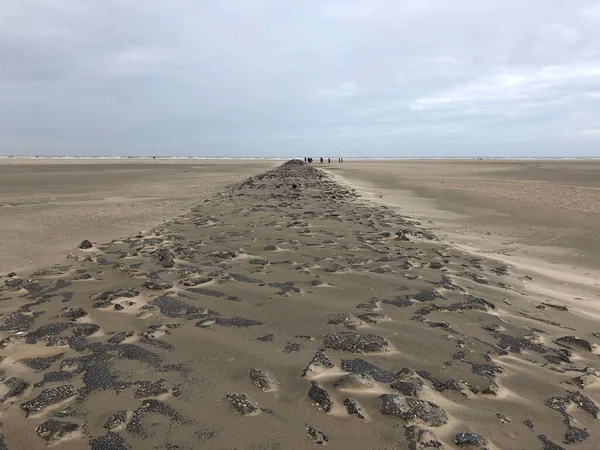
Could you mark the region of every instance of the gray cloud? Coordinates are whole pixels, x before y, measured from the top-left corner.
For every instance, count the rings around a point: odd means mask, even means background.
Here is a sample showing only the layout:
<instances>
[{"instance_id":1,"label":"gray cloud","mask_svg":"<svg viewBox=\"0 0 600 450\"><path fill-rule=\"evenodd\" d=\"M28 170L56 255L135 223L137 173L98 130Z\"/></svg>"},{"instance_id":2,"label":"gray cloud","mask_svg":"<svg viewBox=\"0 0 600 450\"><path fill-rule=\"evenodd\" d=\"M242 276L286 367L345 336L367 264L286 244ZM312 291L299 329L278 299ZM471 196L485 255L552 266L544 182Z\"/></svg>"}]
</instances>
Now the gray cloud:
<instances>
[{"instance_id":1,"label":"gray cloud","mask_svg":"<svg viewBox=\"0 0 600 450\"><path fill-rule=\"evenodd\" d=\"M219 2L197 1L72 0L22 1L0 4L0 154L68 154L91 155L159 154L180 155L302 155L306 153L354 156L484 155L515 156L597 155L600 139L600 8L594 0L531 0L527 2L512 0L307 0L300 2L224 0Z\"/></svg>"}]
</instances>

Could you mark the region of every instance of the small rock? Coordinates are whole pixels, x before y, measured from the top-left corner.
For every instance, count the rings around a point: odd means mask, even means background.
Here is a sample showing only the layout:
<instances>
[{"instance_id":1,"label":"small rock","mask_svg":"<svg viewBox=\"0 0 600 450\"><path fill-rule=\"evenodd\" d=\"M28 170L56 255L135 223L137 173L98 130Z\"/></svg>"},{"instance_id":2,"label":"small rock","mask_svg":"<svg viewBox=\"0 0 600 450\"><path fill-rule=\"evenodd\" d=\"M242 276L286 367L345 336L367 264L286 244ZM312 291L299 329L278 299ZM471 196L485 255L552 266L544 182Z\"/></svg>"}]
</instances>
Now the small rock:
<instances>
[{"instance_id":1,"label":"small rock","mask_svg":"<svg viewBox=\"0 0 600 450\"><path fill-rule=\"evenodd\" d=\"M70 318L71 320L75 320L79 318L83 317L87 315L87 313L83 308L79 307L74 308L66 307L68 308L64 308L59 316L61 317Z\"/></svg>"},{"instance_id":2,"label":"small rock","mask_svg":"<svg viewBox=\"0 0 600 450\"><path fill-rule=\"evenodd\" d=\"M565 448L557 444L556 444L550 440L544 435L539 435L538 438L542 442L543 448L542 446L542 450L566 450Z\"/></svg>"},{"instance_id":3,"label":"small rock","mask_svg":"<svg viewBox=\"0 0 600 450\"><path fill-rule=\"evenodd\" d=\"M430 430L422 429L415 426L408 426L405 430L405 434L411 444L410 448L413 450L440 450L444 449L444 446Z\"/></svg>"},{"instance_id":4,"label":"small rock","mask_svg":"<svg viewBox=\"0 0 600 450\"><path fill-rule=\"evenodd\" d=\"M478 448L484 450L488 450L488 443L486 439L479 435L472 433L457 433L455 439L455 443L458 445L463 446L467 445L473 448Z\"/></svg>"},{"instance_id":5,"label":"small rock","mask_svg":"<svg viewBox=\"0 0 600 450\"><path fill-rule=\"evenodd\" d=\"M0 404L3 403L10 398L19 396L23 391L29 387L29 383L22 379L14 377L6 379L2 383L9 389L0 400Z\"/></svg>"},{"instance_id":6,"label":"small rock","mask_svg":"<svg viewBox=\"0 0 600 450\"><path fill-rule=\"evenodd\" d=\"M56 419L48 419L36 428L35 432L49 444L54 443L78 430L80 428L78 424L69 422L54 420Z\"/></svg>"},{"instance_id":7,"label":"small rock","mask_svg":"<svg viewBox=\"0 0 600 450\"><path fill-rule=\"evenodd\" d=\"M328 319L327 324L334 325L342 325L350 329L355 329L361 326L363 322L355 316L351 314L347 313L340 313Z\"/></svg>"},{"instance_id":8,"label":"small rock","mask_svg":"<svg viewBox=\"0 0 600 450\"><path fill-rule=\"evenodd\" d=\"M226 397L230 402L236 411L245 416L250 416L258 414L260 410L255 402L253 401L247 396L244 394L227 393Z\"/></svg>"},{"instance_id":9,"label":"small rock","mask_svg":"<svg viewBox=\"0 0 600 450\"><path fill-rule=\"evenodd\" d=\"M364 420L366 419L366 415L361 405L355 400L351 398L346 398L344 401L344 405L345 405L349 415L357 415L357 417Z\"/></svg>"},{"instance_id":10,"label":"small rock","mask_svg":"<svg viewBox=\"0 0 600 450\"><path fill-rule=\"evenodd\" d=\"M313 401L313 405L317 406L321 408L326 412L329 412L333 406L333 402L330 396L326 390L320 387L316 382L312 382L311 388L308 393L308 397Z\"/></svg>"},{"instance_id":11,"label":"small rock","mask_svg":"<svg viewBox=\"0 0 600 450\"><path fill-rule=\"evenodd\" d=\"M170 289L173 287L173 283L169 281L156 277L153 277L148 280L144 283L144 287L154 290L161 290Z\"/></svg>"},{"instance_id":12,"label":"small rock","mask_svg":"<svg viewBox=\"0 0 600 450\"><path fill-rule=\"evenodd\" d=\"M427 426L436 427L441 426L448 422L448 418L446 412L440 407L431 402L393 394L383 394L379 397L382 401L382 405L381 410L382 414L398 417L409 423L421 422Z\"/></svg>"},{"instance_id":13,"label":"small rock","mask_svg":"<svg viewBox=\"0 0 600 450\"><path fill-rule=\"evenodd\" d=\"M574 336L567 336L556 339L552 342L565 347L570 348L576 347L584 349L591 352L593 348L590 342L586 340L578 338Z\"/></svg>"},{"instance_id":14,"label":"small rock","mask_svg":"<svg viewBox=\"0 0 600 450\"><path fill-rule=\"evenodd\" d=\"M328 334L323 337L323 346L330 349L347 351L353 353L366 353L387 351L389 344L387 340L381 336L371 333L359 333L352 331L345 332L341 332Z\"/></svg>"},{"instance_id":15,"label":"small rock","mask_svg":"<svg viewBox=\"0 0 600 450\"><path fill-rule=\"evenodd\" d=\"M79 244L78 248L84 250L91 249L93 246L92 242L91 242L88 240L84 240Z\"/></svg>"},{"instance_id":16,"label":"small rock","mask_svg":"<svg viewBox=\"0 0 600 450\"><path fill-rule=\"evenodd\" d=\"M124 427L127 421L128 415L127 411L117 411L109 416L103 426L105 428L109 430L114 431Z\"/></svg>"},{"instance_id":17,"label":"small rock","mask_svg":"<svg viewBox=\"0 0 600 450\"><path fill-rule=\"evenodd\" d=\"M319 349L307 367L303 370L303 377L312 377L317 375L328 369L335 367L334 362L321 351Z\"/></svg>"},{"instance_id":18,"label":"small rock","mask_svg":"<svg viewBox=\"0 0 600 450\"><path fill-rule=\"evenodd\" d=\"M311 436L318 445L325 445L329 440L328 436L327 436L320 430L314 427L310 426L307 429L308 435Z\"/></svg>"},{"instance_id":19,"label":"small rock","mask_svg":"<svg viewBox=\"0 0 600 450\"><path fill-rule=\"evenodd\" d=\"M419 392L422 388L422 383L420 380L410 381L406 381L398 380L391 384L390 387L398 391L403 395L408 396L417 397Z\"/></svg>"},{"instance_id":20,"label":"small rock","mask_svg":"<svg viewBox=\"0 0 600 450\"><path fill-rule=\"evenodd\" d=\"M254 368L249 370L249 376L251 383L257 386L262 390L266 392L271 392L276 390L278 383L276 379L271 375L269 373L257 368Z\"/></svg>"},{"instance_id":21,"label":"small rock","mask_svg":"<svg viewBox=\"0 0 600 450\"><path fill-rule=\"evenodd\" d=\"M351 373L341 377L335 381L333 385L335 389L342 390L365 390L372 389L375 385L375 380L371 375L362 373Z\"/></svg>"}]
</instances>

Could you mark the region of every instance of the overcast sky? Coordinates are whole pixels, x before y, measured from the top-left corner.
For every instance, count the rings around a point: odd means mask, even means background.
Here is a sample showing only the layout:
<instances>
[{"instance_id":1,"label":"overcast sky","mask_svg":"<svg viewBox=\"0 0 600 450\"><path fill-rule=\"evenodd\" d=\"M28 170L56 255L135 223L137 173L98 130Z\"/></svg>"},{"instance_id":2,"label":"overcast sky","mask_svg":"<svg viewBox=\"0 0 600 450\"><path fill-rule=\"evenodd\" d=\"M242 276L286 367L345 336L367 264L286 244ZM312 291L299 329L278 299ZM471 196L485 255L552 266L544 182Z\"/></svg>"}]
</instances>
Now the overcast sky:
<instances>
[{"instance_id":1,"label":"overcast sky","mask_svg":"<svg viewBox=\"0 0 600 450\"><path fill-rule=\"evenodd\" d=\"M96 0L8 0L0 3L0 155L100 155L339 156L560 156L600 156L600 1L581 0Z\"/></svg>"}]
</instances>

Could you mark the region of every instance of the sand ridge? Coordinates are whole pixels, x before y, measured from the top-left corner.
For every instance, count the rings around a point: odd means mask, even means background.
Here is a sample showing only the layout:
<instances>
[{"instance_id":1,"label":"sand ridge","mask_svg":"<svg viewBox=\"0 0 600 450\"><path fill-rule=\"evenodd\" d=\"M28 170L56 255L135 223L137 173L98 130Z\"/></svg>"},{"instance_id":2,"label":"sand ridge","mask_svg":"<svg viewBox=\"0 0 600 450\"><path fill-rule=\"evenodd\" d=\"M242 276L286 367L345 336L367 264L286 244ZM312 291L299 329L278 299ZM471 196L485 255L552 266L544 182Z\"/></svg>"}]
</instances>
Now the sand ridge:
<instances>
[{"instance_id":1,"label":"sand ridge","mask_svg":"<svg viewBox=\"0 0 600 450\"><path fill-rule=\"evenodd\" d=\"M85 245L59 264L21 276L7 276L0 280L0 312L2 444L9 448L42 448L49 442L60 448L120 449L133 448L313 448L322 444L336 448L432 448L549 449L577 443L579 448L596 448L599 376L597 319L573 313L572 308L529 298L515 287L523 275L491 258L476 257L441 241L423 226L391 209L360 198L358 193L323 171L295 160L211 195L191 211L152 230L105 244Z\"/></svg>"}]
</instances>

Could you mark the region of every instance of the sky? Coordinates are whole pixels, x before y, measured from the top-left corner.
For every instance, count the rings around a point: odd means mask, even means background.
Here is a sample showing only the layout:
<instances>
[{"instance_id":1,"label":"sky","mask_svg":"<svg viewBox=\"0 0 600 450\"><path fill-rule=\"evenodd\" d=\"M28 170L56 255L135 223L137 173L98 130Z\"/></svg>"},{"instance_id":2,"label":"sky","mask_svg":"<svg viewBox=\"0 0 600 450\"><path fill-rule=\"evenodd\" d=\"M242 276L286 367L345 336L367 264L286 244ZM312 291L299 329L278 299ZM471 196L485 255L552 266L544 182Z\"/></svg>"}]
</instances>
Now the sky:
<instances>
[{"instance_id":1,"label":"sky","mask_svg":"<svg viewBox=\"0 0 600 450\"><path fill-rule=\"evenodd\" d=\"M600 2L594 0L331 0L21 0L0 2L0 155L44 155L295 156L370 156L374 157L437 156L600 156Z\"/></svg>"}]
</instances>

